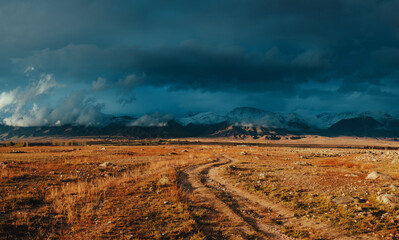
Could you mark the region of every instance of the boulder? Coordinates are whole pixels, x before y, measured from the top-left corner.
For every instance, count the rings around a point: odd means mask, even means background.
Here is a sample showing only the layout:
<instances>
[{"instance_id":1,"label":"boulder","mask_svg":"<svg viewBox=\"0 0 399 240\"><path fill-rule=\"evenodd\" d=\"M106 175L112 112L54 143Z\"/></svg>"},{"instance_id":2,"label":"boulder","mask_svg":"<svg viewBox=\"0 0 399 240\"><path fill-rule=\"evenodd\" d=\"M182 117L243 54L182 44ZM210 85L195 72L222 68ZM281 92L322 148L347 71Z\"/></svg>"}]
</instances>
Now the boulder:
<instances>
[{"instance_id":1,"label":"boulder","mask_svg":"<svg viewBox=\"0 0 399 240\"><path fill-rule=\"evenodd\" d=\"M161 186L162 187L170 185L170 181L168 177L164 176L158 180L158 186Z\"/></svg>"},{"instance_id":2,"label":"boulder","mask_svg":"<svg viewBox=\"0 0 399 240\"><path fill-rule=\"evenodd\" d=\"M388 175L375 171L371 172L371 173L367 175L366 179L373 180L378 180L376 179L385 180L392 180L392 177Z\"/></svg>"},{"instance_id":3,"label":"boulder","mask_svg":"<svg viewBox=\"0 0 399 240\"><path fill-rule=\"evenodd\" d=\"M312 164L307 162L302 161L298 161L294 163L297 165L304 166L312 166Z\"/></svg>"},{"instance_id":4,"label":"boulder","mask_svg":"<svg viewBox=\"0 0 399 240\"><path fill-rule=\"evenodd\" d=\"M343 176L348 177L358 177L358 175L354 174L346 174Z\"/></svg>"},{"instance_id":5,"label":"boulder","mask_svg":"<svg viewBox=\"0 0 399 240\"><path fill-rule=\"evenodd\" d=\"M380 196L379 195L378 199L380 202L388 205L395 206L399 206L399 197L391 194L385 194Z\"/></svg>"},{"instance_id":6,"label":"boulder","mask_svg":"<svg viewBox=\"0 0 399 240\"><path fill-rule=\"evenodd\" d=\"M7 168L8 164L7 162L0 162L0 168L4 169Z\"/></svg>"},{"instance_id":7,"label":"boulder","mask_svg":"<svg viewBox=\"0 0 399 240\"><path fill-rule=\"evenodd\" d=\"M109 162L105 162L103 163L98 166L103 167L105 167L111 166L115 165Z\"/></svg>"}]
</instances>

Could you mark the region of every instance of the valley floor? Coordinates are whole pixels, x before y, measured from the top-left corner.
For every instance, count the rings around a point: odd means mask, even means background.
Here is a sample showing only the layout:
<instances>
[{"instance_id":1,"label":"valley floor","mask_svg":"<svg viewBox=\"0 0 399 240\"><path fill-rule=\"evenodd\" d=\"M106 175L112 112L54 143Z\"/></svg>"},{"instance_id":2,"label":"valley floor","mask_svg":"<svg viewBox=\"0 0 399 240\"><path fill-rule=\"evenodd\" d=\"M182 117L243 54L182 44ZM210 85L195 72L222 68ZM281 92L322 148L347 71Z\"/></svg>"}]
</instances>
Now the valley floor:
<instances>
[{"instance_id":1,"label":"valley floor","mask_svg":"<svg viewBox=\"0 0 399 240\"><path fill-rule=\"evenodd\" d=\"M276 146L237 144L233 145L213 144L164 142L153 146L94 145L68 146L0 147L0 239L399 239L399 150L385 149L381 142L371 141L364 145L356 145L351 148L341 148L341 143L337 143L335 148L324 146ZM364 146L378 146L384 149L368 149Z\"/></svg>"}]
</instances>

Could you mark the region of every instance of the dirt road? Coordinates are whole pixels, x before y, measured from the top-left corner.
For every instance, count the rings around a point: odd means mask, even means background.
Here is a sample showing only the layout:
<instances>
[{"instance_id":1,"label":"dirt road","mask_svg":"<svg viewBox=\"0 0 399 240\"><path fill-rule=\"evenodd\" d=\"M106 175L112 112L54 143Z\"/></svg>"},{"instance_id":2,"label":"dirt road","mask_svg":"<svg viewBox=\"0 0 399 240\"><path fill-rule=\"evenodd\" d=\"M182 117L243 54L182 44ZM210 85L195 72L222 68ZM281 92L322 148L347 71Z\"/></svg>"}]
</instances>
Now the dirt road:
<instances>
[{"instance_id":1,"label":"dirt road","mask_svg":"<svg viewBox=\"0 0 399 240\"><path fill-rule=\"evenodd\" d=\"M232 227L238 228L243 235L235 237L239 239L251 238L256 233L256 238L271 239L294 239L284 234L283 229L286 226L294 226L306 229L312 229L322 236L326 239L366 239L364 238L356 238L348 236L340 229L328 224L308 219L306 217L296 218L293 211L269 200L265 198L237 187L227 179L223 178L220 172L221 168L234 164L236 160L228 156L223 155L218 157L218 161L212 162L197 166L191 166L183 171L180 183L183 188L195 196L196 204L210 204L218 213L223 215L230 220ZM265 217L265 213L274 218Z\"/></svg>"}]
</instances>

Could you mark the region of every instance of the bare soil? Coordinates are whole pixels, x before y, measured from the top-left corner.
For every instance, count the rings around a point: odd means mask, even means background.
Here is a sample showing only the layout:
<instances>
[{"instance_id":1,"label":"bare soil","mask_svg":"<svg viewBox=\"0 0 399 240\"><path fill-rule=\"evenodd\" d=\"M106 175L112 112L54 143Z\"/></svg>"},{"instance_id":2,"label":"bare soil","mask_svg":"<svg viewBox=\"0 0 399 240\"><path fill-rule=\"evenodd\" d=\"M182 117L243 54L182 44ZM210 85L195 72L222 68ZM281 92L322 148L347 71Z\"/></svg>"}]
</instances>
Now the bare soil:
<instances>
[{"instance_id":1,"label":"bare soil","mask_svg":"<svg viewBox=\"0 0 399 240\"><path fill-rule=\"evenodd\" d=\"M344 147L321 144L316 148L306 144L301 146L278 146L252 145L226 140L229 144L220 144L220 139L213 143L173 144L159 141L157 145L138 146L107 145L0 147L0 239L232 239L399 239L399 206L382 202L381 197L385 195L399 196L399 150L385 148L382 141L364 140L368 145L348 145ZM390 177L379 179L365 179L374 170ZM379 145L381 149L367 148L370 145ZM336 200L345 199L342 203Z\"/></svg>"}]
</instances>

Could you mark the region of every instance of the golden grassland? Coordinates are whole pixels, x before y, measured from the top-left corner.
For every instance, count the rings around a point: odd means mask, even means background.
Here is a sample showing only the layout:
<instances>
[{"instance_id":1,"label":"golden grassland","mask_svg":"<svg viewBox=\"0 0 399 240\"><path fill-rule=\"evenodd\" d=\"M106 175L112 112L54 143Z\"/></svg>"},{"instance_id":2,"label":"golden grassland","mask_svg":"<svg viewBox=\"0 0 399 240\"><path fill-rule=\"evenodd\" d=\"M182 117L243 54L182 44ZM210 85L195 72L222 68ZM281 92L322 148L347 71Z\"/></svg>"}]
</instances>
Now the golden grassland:
<instances>
[{"instance_id":1,"label":"golden grassland","mask_svg":"<svg viewBox=\"0 0 399 240\"><path fill-rule=\"evenodd\" d=\"M231 156L240 160L233 165L224 168L223 172L226 177L242 188L290 208L294 211L297 217L305 217L330 223L346 231L352 236L368 236L374 239L397 239L399 235L399 205L391 205L382 203L378 198L385 194L399 196L399 152L390 150L340 149L287 148L281 147L279 148L247 148L246 152L230 152ZM294 237L304 238L312 236L312 229L291 231L291 227L285 226L287 233ZM365 179L371 171L377 171L392 177L394 179L381 179L371 180ZM354 198L354 202L335 204L334 199L344 196Z\"/></svg>"},{"instance_id":2,"label":"golden grassland","mask_svg":"<svg viewBox=\"0 0 399 240\"><path fill-rule=\"evenodd\" d=\"M233 165L222 167L223 176L241 188L272 200L291 209L298 216L328 222L342 228L355 236L369 235L378 239L396 239L399 235L399 207L380 203L377 198L383 194L399 195L399 150L384 150L324 148L268 147L263 146L179 145L137 146L110 146L81 144L83 146L50 146L0 147L0 225L0 239L211 239L228 239L236 233L224 215L212 209L211 204L197 204L195 197L181 188L179 181L180 173L187 167L214 161L223 153L239 160ZM302 239L317 239L317 233L297 226L283 226L285 234ZM372 171L379 171L394 178L384 180L365 180L365 176ZM360 200L354 203L336 204L333 199L340 196L350 196ZM273 214L269 214L273 224L279 225L279 221ZM254 209L263 215L266 210ZM219 198L223 200L227 197L219 193Z\"/></svg>"},{"instance_id":3,"label":"golden grassland","mask_svg":"<svg viewBox=\"0 0 399 240\"><path fill-rule=\"evenodd\" d=\"M210 152L190 149L183 151L187 147L173 146L140 147L90 146L76 147L53 146L49 147L30 147L14 149L9 147L0 148L1 161L6 163L6 167L0 169L0 239L106 239L110 238L125 239L148 238L152 239L171 238L180 238L201 239L204 235L201 231L208 223L216 226L222 221L210 211L199 208L193 209L188 198L177 185L177 171L190 164L200 164L214 155ZM99 165L105 162L111 163L106 168ZM195 217L198 213L202 217Z\"/></svg>"}]
</instances>

